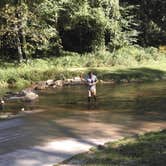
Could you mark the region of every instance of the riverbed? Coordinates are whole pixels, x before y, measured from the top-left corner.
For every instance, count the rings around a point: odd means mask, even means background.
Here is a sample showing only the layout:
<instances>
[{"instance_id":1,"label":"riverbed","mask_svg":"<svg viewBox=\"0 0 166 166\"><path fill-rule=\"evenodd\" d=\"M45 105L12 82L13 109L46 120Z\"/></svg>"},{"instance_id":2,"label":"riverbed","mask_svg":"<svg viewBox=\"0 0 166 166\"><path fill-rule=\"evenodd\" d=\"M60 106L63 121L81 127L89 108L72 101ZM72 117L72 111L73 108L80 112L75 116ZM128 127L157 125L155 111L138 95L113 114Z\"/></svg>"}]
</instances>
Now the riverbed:
<instances>
[{"instance_id":1,"label":"riverbed","mask_svg":"<svg viewBox=\"0 0 166 166\"><path fill-rule=\"evenodd\" d=\"M25 166L42 166L57 163L77 153L87 150L91 147L108 141L112 141L123 137L149 131L158 130L166 128L166 81L160 81L162 82L125 84L113 85L110 84L97 86L97 102L92 101L89 105L87 101L87 87L83 86L70 86L61 88L44 90L38 92L39 96L38 100L32 103L20 102L20 101L8 103L5 107L9 111L18 111L22 108L31 113L22 116L7 120L0 121L0 166L18 166L22 164Z\"/></svg>"}]
</instances>

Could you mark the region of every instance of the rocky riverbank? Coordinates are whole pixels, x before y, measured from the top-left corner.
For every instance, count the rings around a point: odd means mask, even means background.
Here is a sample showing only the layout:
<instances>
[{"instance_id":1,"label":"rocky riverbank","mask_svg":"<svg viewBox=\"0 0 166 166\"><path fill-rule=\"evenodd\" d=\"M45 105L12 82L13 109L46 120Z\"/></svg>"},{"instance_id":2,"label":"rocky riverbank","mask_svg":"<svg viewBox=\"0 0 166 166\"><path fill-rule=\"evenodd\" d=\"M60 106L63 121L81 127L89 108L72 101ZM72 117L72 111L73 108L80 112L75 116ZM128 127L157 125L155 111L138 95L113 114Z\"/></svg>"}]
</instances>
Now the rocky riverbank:
<instances>
[{"instance_id":1,"label":"rocky riverbank","mask_svg":"<svg viewBox=\"0 0 166 166\"><path fill-rule=\"evenodd\" d=\"M7 103L11 101L17 101L19 100L23 102L31 102L37 100L39 97L38 92L42 90L45 90L49 88L54 88L52 89L60 88L66 86L83 85L85 84L85 80L82 76L78 76L69 79L57 80L49 79L45 81L40 81L36 83L34 83L30 86L29 87L17 92L11 92L13 91L8 92L3 96L1 97L0 112L0 119L4 119L12 116L12 117L16 115L14 114L12 113L14 112L6 112L3 108L3 106ZM106 81L104 81L100 79L99 82L101 84L109 84L124 83L141 82L145 81L143 80L134 78L130 79L125 78L117 79L113 78ZM24 111L28 111L23 109L25 108L21 108L20 112L17 113L17 114ZM156 81L158 81L158 79L153 80Z\"/></svg>"},{"instance_id":2,"label":"rocky riverbank","mask_svg":"<svg viewBox=\"0 0 166 166\"><path fill-rule=\"evenodd\" d=\"M8 92L1 97L1 104L0 119L5 119L12 118L18 116L23 114L21 113L33 113L33 111L28 111L23 108L22 107L20 111L16 113L12 112L6 112L3 106L9 102L17 101L19 100L23 102L31 102L36 100L39 98L38 91L45 90L49 88L54 88L52 89L59 88L65 86L77 85L81 85L85 84L85 80L83 78L79 77L75 77L71 79L61 80L52 80L50 79L45 81L41 81L31 85L31 86L27 88L17 92L11 92L13 91Z\"/></svg>"}]
</instances>

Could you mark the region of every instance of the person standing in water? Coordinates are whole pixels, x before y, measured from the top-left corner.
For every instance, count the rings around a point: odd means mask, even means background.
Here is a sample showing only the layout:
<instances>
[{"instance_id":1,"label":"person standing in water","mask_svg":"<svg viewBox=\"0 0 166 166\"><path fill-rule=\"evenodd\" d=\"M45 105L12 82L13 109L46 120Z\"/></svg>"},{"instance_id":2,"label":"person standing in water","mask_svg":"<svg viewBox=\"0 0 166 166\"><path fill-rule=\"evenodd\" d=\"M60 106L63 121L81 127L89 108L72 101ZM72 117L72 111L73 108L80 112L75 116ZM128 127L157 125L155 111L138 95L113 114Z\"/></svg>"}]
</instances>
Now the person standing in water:
<instances>
[{"instance_id":1,"label":"person standing in water","mask_svg":"<svg viewBox=\"0 0 166 166\"><path fill-rule=\"evenodd\" d=\"M93 72L89 72L87 78L86 77L86 82L88 86L88 102L90 102L92 96L94 99L95 102L96 100L96 85L98 81L96 75L93 74Z\"/></svg>"}]
</instances>

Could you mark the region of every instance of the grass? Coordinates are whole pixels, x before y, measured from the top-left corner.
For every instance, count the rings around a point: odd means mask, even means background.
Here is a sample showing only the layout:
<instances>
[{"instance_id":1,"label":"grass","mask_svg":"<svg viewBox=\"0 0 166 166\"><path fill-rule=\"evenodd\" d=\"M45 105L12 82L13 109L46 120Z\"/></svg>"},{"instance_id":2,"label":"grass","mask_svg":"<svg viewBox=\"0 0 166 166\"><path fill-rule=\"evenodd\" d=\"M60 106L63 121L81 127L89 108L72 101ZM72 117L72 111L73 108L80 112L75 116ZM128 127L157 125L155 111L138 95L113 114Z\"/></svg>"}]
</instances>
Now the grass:
<instances>
[{"instance_id":1,"label":"grass","mask_svg":"<svg viewBox=\"0 0 166 166\"><path fill-rule=\"evenodd\" d=\"M166 160L166 130L161 130L163 131L147 133L143 135L137 135L139 136L125 138L116 142L106 143L103 147L93 148L88 152L81 154L77 155L66 161L62 163L64 164L79 165L96 166L100 165L101 166L142 166L165 166Z\"/></svg>"},{"instance_id":2,"label":"grass","mask_svg":"<svg viewBox=\"0 0 166 166\"><path fill-rule=\"evenodd\" d=\"M16 64L12 63L0 62L0 87L6 87L8 82L11 80L15 80L15 86L21 88L27 86L33 82L49 79L56 79L69 78L80 75L81 73L85 73L90 70L95 70L100 80L101 79L113 79L117 81L124 79L130 80L132 79L151 80L158 79L162 79L166 78L166 53L161 53L155 48L148 48L144 49L139 47L135 47L131 47L123 48L113 53L106 51L99 51L96 53L92 53L81 55L74 53L68 52L64 52L61 57L55 58L40 59L30 60L26 63Z\"/></svg>"}]
</instances>

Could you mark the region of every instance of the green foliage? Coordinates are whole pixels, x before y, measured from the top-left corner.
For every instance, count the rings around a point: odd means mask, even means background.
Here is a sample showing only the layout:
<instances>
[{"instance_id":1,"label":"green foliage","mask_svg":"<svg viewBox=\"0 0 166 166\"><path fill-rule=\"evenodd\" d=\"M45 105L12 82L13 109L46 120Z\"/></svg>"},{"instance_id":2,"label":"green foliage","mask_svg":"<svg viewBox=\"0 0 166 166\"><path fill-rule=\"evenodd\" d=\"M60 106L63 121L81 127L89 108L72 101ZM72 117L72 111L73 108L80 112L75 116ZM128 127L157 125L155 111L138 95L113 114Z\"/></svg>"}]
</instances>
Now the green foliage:
<instances>
[{"instance_id":1,"label":"green foliage","mask_svg":"<svg viewBox=\"0 0 166 166\"><path fill-rule=\"evenodd\" d=\"M19 48L20 46L20 50L23 55L22 59L26 59L31 56L35 57L40 56L40 57L44 56L49 53L52 53L52 50L54 50L55 54L59 51L60 45L60 39L59 39L57 30L55 25L51 25L51 23L48 23L48 18L56 20L57 18L57 12L56 8L51 10L53 11L47 10L50 8L49 3L47 7L44 5L49 2L45 1L44 1L39 5L32 2L31 4L32 6L30 9L29 6L30 4L23 3L15 5L11 5L7 4L3 7L1 11L0 22L2 23L0 27L1 49L3 53L3 56L7 55L8 56L3 58L15 59L19 59L17 58L16 57L18 53L19 55ZM15 53L14 54L14 57L11 57L11 52ZM50 13L51 13L55 15L50 18ZM45 6L45 8L42 7Z\"/></svg>"},{"instance_id":2,"label":"green foliage","mask_svg":"<svg viewBox=\"0 0 166 166\"><path fill-rule=\"evenodd\" d=\"M76 161L81 165L112 165L110 166L119 165L126 165L130 166L135 165L159 165L164 166L166 161L166 153L165 155L166 147L166 141L162 141L166 139L166 130L163 130L163 131L147 133L148 134L140 135L135 137L131 137L125 138L121 140L106 144L100 148L93 148L88 152L81 154L79 154L63 162L62 164L73 164L75 160Z\"/></svg>"},{"instance_id":3,"label":"green foliage","mask_svg":"<svg viewBox=\"0 0 166 166\"><path fill-rule=\"evenodd\" d=\"M104 50L100 50L94 53L86 53L81 55L77 53L73 52L63 52L63 56L59 57L55 57L42 59L38 59L30 60L25 63L17 64L0 62L0 79L1 77L0 85L6 86L7 82L16 86L20 84L22 86L25 82L25 85L42 80L53 79L55 78L58 79L62 78L62 73L66 78L70 78L77 75L81 69L86 70L93 68L99 68L98 74L102 76L105 72L104 69L107 68L110 70L113 70L121 68L125 68L141 66L143 64L148 65L153 67L153 66L157 65L157 69L158 68L164 71L165 67L166 54L158 52L158 50L152 47L144 49L140 47L129 47L124 47L112 53ZM135 75L139 75L139 73L133 73L130 78L135 78ZM126 71L126 78L130 72L128 74ZM141 74L141 77L145 75L146 74ZM121 75L117 76L121 78ZM155 74L154 77L158 77Z\"/></svg>"},{"instance_id":4,"label":"green foliage","mask_svg":"<svg viewBox=\"0 0 166 166\"><path fill-rule=\"evenodd\" d=\"M139 30L140 30L140 34L138 38L139 40L139 44L143 46L153 46L157 47L161 45L165 45L166 39L166 14L165 16L166 1L160 0L144 0L137 2L137 6L139 6L140 7L136 10L135 11L136 16L137 14L137 19L140 23Z\"/></svg>"},{"instance_id":5,"label":"green foliage","mask_svg":"<svg viewBox=\"0 0 166 166\"><path fill-rule=\"evenodd\" d=\"M88 1L74 2L76 1L66 1L66 3L63 3L60 12L58 22L59 29L62 40L63 45L65 50L80 52L80 53L89 52L93 51L98 50L99 47L103 47L104 43L104 33L106 25L106 20L104 11L100 8L98 9L94 9L90 8ZM77 5L80 4L80 6Z\"/></svg>"},{"instance_id":6,"label":"green foliage","mask_svg":"<svg viewBox=\"0 0 166 166\"><path fill-rule=\"evenodd\" d=\"M62 55L63 50L77 52L83 54L87 52L94 53L104 49L109 51L111 57L112 53L119 49L133 45L138 44L142 46L164 46L166 37L166 28L165 24L166 20L165 13L166 2L161 0L130 1L130 0L118 0L38 0L0 0L0 58L9 61L9 60L22 62L32 58L41 58ZM120 59L128 55L120 55ZM138 55L137 59L142 59L142 57Z\"/></svg>"}]
</instances>

